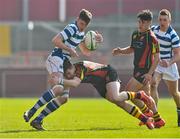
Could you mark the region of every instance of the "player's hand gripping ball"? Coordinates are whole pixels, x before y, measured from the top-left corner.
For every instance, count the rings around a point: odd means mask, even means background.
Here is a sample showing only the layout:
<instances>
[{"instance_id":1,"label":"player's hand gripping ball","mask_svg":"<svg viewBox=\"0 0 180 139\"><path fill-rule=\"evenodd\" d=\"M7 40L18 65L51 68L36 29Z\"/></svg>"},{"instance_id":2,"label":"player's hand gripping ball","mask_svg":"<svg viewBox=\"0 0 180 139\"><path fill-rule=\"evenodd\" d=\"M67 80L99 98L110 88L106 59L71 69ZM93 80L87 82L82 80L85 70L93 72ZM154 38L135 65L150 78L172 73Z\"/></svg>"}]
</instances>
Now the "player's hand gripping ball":
<instances>
[{"instance_id":1,"label":"player's hand gripping ball","mask_svg":"<svg viewBox=\"0 0 180 139\"><path fill-rule=\"evenodd\" d=\"M91 30L92 31L88 31L86 34L85 39L85 44L88 49L92 51L96 50L99 46L100 41L99 43L96 39L97 33L96 32Z\"/></svg>"}]
</instances>

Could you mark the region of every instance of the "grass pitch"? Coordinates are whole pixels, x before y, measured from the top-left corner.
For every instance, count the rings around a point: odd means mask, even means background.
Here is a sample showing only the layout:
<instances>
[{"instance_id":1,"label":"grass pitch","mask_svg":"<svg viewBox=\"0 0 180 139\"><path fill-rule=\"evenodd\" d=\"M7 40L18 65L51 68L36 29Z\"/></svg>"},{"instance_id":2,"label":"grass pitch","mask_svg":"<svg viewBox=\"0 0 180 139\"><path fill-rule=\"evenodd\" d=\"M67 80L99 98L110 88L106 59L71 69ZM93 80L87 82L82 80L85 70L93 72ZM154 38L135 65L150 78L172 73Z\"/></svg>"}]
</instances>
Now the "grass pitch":
<instances>
[{"instance_id":1,"label":"grass pitch","mask_svg":"<svg viewBox=\"0 0 180 139\"><path fill-rule=\"evenodd\" d=\"M44 120L44 127L48 130L44 131L36 131L30 127L29 123L25 123L22 117L24 111L30 108L36 101L36 99L0 99L0 138L12 138L10 137L18 138L124 138L122 137L131 138L139 137L144 138L180 138L180 128L177 127L177 119L176 108L174 103L172 99L161 99L159 102L159 111L163 117L166 121L166 126L160 129L148 130L145 126L141 127L138 126L138 121L119 108L103 99L70 99L68 103L60 108L60 109L53 113ZM38 113L43 109L41 109L36 113Z\"/></svg>"}]
</instances>

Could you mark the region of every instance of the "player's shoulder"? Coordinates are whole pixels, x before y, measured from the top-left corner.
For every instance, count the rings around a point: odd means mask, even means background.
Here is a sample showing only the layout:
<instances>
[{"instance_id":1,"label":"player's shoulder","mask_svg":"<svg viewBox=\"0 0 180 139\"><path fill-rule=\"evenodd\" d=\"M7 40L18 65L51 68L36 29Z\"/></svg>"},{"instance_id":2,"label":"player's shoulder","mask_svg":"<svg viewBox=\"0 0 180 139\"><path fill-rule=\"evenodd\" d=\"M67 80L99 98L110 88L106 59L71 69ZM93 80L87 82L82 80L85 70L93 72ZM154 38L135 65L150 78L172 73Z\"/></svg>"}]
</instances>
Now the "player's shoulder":
<instances>
[{"instance_id":1,"label":"player's shoulder","mask_svg":"<svg viewBox=\"0 0 180 139\"><path fill-rule=\"evenodd\" d=\"M168 28L167 34L168 32L172 37L172 35L176 35L177 36L178 35L174 28L171 26Z\"/></svg>"},{"instance_id":2,"label":"player's shoulder","mask_svg":"<svg viewBox=\"0 0 180 139\"><path fill-rule=\"evenodd\" d=\"M150 36L153 43L158 43L158 42L157 38L155 34L151 29L149 32L150 35L148 36Z\"/></svg>"},{"instance_id":3,"label":"player's shoulder","mask_svg":"<svg viewBox=\"0 0 180 139\"><path fill-rule=\"evenodd\" d=\"M151 28L152 31L158 31L160 28L160 26L158 25L152 25Z\"/></svg>"},{"instance_id":4,"label":"player's shoulder","mask_svg":"<svg viewBox=\"0 0 180 139\"><path fill-rule=\"evenodd\" d=\"M73 32L77 32L78 30L78 28L76 22L72 22L68 24L67 25L65 28L72 29L75 31Z\"/></svg>"},{"instance_id":5,"label":"player's shoulder","mask_svg":"<svg viewBox=\"0 0 180 139\"><path fill-rule=\"evenodd\" d=\"M134 30L136 31L133 31L131 37L132 35L132 39L135 39L138 35L138 30Z\"/></svg>"},{"instance_id":6,"label":"player's shoulder","mask_svg":"<svg viewBox=\"0 0 180 139\"><path fill-rule=\"evenodd\" d=\"M78 29L76 22L72 22L68 24L70 27L76 27L74 28Z\"/></svg>"},{"instance_id":7,"label":"player's shoulder","mask_svg":"<svg viewBox=\"0 0 180 139\"><path fill-rule=\"evenodd\" d=\"M134 30L132 34L133 35L134 35L138 34L138 30Z\"/></svg>"}]
</instances>

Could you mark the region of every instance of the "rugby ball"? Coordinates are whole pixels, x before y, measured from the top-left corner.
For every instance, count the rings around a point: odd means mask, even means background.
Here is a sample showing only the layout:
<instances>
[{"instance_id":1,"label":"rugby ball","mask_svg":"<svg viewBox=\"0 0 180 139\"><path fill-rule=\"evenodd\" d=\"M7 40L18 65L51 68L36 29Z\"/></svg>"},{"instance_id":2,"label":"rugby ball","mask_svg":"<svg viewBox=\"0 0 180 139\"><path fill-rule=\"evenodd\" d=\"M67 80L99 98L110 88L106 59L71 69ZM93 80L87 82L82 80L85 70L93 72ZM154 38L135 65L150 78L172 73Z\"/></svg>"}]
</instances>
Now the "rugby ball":
<instances>
[{"instance_id":1,"label":"rugby ball","mask_svg":"<svg viewBox=\"0 0 180 139\"><path fill-rule=\"evenodd\" d=\"M98 44L97 44L95 36L96 36L96 32L91 30L87 32L85 36L85 42L86 48L87 48L92 51L96 50L98 46Z\"/></svg>"}]
</instances>

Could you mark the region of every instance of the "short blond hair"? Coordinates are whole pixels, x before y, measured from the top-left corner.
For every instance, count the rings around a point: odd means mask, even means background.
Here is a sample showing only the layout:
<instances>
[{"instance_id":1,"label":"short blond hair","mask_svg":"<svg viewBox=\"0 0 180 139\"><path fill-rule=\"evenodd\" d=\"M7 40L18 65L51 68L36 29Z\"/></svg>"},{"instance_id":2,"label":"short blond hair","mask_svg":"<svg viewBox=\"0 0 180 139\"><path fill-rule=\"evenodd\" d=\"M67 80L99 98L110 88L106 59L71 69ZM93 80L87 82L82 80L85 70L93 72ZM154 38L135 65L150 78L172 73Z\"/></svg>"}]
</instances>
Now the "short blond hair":
<instances>
[{"instance_id":1,"label":"short blond hair","mask_svg":"<svg viewBox=\"0 0 180 139\"><path fill-rule=\"evenodd\" d=\"M166 9L162 9L159 13L159 17L160 15L164 15L168 16L168 17L171 21L171 15L170 11Z\"/></svg>"},{"instance_id":2,"label":"short blond hair","mask_svg":"<svg viewBox=\"0 0 180 139\"><path fill-rule=\"evenodd\" d=\"M92 18L92 13L85 9L83 9L80 11L79 18L86 22L87 25L91 20Z\"/></svg>"}]
</instances>

